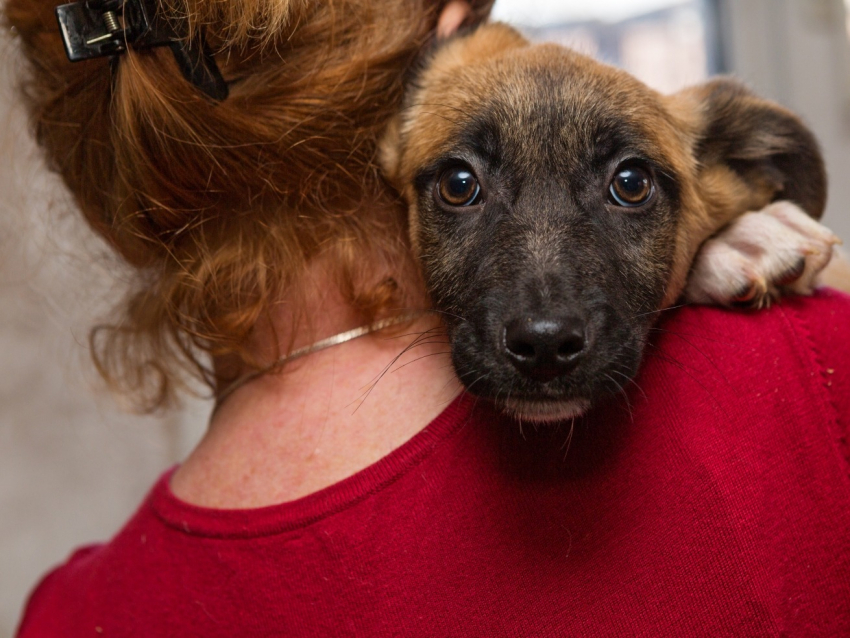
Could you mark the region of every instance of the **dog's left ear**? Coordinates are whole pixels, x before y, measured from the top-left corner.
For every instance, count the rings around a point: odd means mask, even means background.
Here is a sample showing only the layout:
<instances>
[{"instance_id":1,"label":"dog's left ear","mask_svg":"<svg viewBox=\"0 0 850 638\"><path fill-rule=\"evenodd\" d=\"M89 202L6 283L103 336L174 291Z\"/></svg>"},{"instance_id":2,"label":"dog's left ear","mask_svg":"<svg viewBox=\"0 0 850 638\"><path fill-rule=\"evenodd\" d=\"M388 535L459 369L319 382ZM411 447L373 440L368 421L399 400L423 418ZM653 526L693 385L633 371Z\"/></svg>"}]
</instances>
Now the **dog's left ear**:
<instances>
[{"instance_id":1,"label":"dog's left ear","mask_svg":"<svg viewBox=\"0 0 850 638\"><path fill-rule=\"evenodd\" d=\"M819 146L814 136L798 117L783 107L759 97L738 81L721 78L686 90L672 97L674 107L687 109L696 134L693 150L698 167L698 185L706 202L714 209L713 214L727 219L750 210L759 210L776 200L789 200L796 203L814 218L819 218L824 211L827 193L827 176Z\"/></svg>"}]
</instances>

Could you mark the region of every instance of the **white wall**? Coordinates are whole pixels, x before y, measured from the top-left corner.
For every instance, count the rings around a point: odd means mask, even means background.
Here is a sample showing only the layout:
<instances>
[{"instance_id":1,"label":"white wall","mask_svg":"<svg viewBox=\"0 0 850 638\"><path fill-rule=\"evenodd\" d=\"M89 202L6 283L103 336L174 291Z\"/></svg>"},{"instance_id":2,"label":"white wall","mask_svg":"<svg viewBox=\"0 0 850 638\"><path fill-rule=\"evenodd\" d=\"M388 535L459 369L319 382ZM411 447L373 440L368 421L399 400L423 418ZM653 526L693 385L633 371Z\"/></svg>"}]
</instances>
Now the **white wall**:
<instances>
[{"instance_id":1,"label":"white wall","mask_svg":"<svg viewBox=\"0 0 850 638\"><path fill-rule=\"evenodd\" d=\"M727 62L731 72L747 81L760 93L782 103L802 115L821 142L830 176L830 198L824 221L850 245L850 117L850 47L848 43L846 12L843 0L720 0L720 4L726 48Z\"/></svg>"},{"instance_id":2,"label":"white wall","mask_svg":"<svg viewBox=\"0 0 850 638\"><path fill-rule=\"evenodd\" d=\"M12 636L25 597L39 576L81 544L108 538L131 513L157 476L180 458L202 430L206 419L203 405L193 407L193 411L159 419L133 417L122 413L107 395L92 390L98 384L87 355L87 331L97 318L103 318L120 285L121 270L74 214L57 180L45 172L26 130L27 124L13 97L11 73L17 59L4 38L0 42L0 306L0 564L0 638Z\"/></svg>"},{"instance_id":3,"label":"white wall","mask_svg":"<svg viewBox=\"0 0 850 638\"><path fill-rule=\"evenodd\" d=\"M747 81L760 93L782 103L802 115L821 141L831 178L830 201L824 221L850 243L850 180L844 176L850 169L850 47L847 34L848 21L845 6L850 0L697 0L707 6L718 5L722 20L721 31L725 46L723 53L729 72ZM496 0L494 17L538 28L575 20L591 19L614 22L662 7L687 6L690 0L607 0L603 2L580 2L572 0ZM676 44L673 40L658 31L633 44L636 53L656 58L644 69L629 69L656 88L669 90L681 83L670 64L683 62L662 49ZM544 28L542 34L547 40L558 34ZM676 36L685 40L690 36L684 31ZM593 53L593 46L577 47ZM679 57L688 53L684 45L680 50ZM673 75L673 81L665 79L665 75Z\"/></svg>"}]
</instances>

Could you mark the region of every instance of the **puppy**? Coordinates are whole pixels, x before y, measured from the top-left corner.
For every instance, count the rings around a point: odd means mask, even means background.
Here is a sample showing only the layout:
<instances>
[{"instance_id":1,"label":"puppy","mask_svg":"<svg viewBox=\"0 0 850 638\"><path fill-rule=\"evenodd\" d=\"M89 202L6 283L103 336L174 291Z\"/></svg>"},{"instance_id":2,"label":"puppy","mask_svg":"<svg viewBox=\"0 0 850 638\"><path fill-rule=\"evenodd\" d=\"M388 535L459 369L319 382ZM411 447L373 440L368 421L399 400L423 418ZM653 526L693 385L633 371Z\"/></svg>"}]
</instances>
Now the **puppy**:
<instances>
[{"instance_id":1,"label":"puppy","mask_svg":"<svg viewBox=\"0 0 850 638\"><path fill-rule=\"evenodd\" d=\"M470 391L493 400L521 419L542 422L575 417L636 374L651 326L660 312L680 300L761 306L785 290L811 293L814 277L828 263L836 237L815 221L825 209L826 173L816 140L793 113L759 98L731 79L718 79L671 96L661 96L626 73L556 45L532 45L507 25L491 24L441 45L425 62L413 80L406 106L389 128L380 150L385 172L409 203L411 238L435 306L446 322L455 372ZM722 235L704 242L735 219Z\"/></svg>"}]
</instances>

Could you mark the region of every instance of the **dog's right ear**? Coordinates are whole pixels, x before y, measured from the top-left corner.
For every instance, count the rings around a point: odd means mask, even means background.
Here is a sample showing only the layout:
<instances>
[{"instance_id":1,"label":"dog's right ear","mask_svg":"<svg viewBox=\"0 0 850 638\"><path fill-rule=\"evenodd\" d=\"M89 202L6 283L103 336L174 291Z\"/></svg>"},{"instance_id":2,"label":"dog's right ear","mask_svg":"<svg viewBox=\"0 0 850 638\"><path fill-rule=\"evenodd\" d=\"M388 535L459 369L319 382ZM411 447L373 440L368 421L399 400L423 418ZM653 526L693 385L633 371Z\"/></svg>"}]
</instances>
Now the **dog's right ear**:
<instances>
[{"instance_id":1,"label":"dog's right ear","mask_svg":"<svg viewBox=\"0 0 850 638\"><path fill-rule=\"evenodd\" d=\"M439 112L440 108L458 111L459 105L446 105L443 96L447 86L453 86L464 69L483 63L516 49L529 46L528 40L512 27L502 23L491 23L460 32L423 53L409 82L410 86L403 109L389 123L378 145L378 159L385 176L396 188L403 191L411 169L426 157L436 141L448 139L450 135L446 129L449 119ZM475 16L476 3L473 3L473 20Z\"/></svg>"},{"instance_id":2,"label":"dog's right ear","mask_svg":"<svg viewBox=\"0 0 850 638\"><path fill-rule=\"evenodd\" d=\"M697 184L714 217L731 218L751 210L759 210L776 200L789 200L796 203L814 218L819 218L824 211L827 193L827 176L819 146L814 136L796 115L781 106L757 96L740 82L725 77L685 90L673 97L675 108L686 109L696 137L693 150L697 166Z\"/></svg>"}]
</instances>

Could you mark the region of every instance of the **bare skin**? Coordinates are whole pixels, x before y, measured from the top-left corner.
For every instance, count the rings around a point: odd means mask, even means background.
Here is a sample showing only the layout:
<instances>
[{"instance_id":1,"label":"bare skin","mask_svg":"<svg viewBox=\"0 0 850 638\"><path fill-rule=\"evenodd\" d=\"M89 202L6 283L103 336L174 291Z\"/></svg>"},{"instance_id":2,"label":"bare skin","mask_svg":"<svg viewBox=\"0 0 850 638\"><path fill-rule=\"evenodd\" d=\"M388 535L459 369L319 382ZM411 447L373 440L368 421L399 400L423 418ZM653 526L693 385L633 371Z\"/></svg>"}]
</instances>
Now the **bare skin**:
<instances>
[{"instance_id":1,"label":"bare skin","mask_svg":"<svg viewBox=\"0 0 850 638\"><path fill-rule=\"evenodd\" d=\"M170 480L173 492L182 500L205 507L232 509L261 507L297 499L340 481L384 457L420 431L444 409L460 391L436 317L426 313L411 326L363 337L296 359L278 373L266 374L246 383L227 396L214 413L205 436ZM305 309L313 324L294 335L293 350L309 345L318 340L359 326L356 318L324 276L320 264L315 265L308 285L314 292ZM269 363L278 357L272 326L285 344L291 337L291 320L285 311L272 311L270 322L257 324L250 347L254 356ZM408 347L424 334L414 347Z\"/></svg>"},{"instance_id":2,"label":"bare skin","mask_svg":"<svg viewBox=\"0 0 850 638\"><path fill-rule=\"evenodd\" d=\"M307 356L288 365L283 372L260 377L234 391L214 413L205 436L171 478L171 489L177 497L191 504L220 509L256 508L291 501L328 487L373 464L409 440L438 416L462 389L454 374L443 338L430 339L408 350L417 335L439 326L436 317L425 315L401 336L390 338L378 335L364 337ZM293 350L324 338L358 327L346 305L322 283L319 275L305 312L315 319L312 334L295 335ZM444 7L437 25L438 38L448 37L460 27L471 11L468 2L453 0ZM269 360L276 358L271 331L260 326L251 346ZM283 315L272 318L278 335L290 335L291 329Z\"/></svg>"},{"instance_id":3,"label":"bare skin","mask_svg":"<svg viewBox=\"0 0 850 638\"><path fill-rule=\"evenodd\" d=\"M172 477L171 489L182 500L205 507L234 509L260 507L294 500L335 483L378 461L418 433L446 407L460 391L443 344L437 343L418 346L403 354L377 384L372 384L414 338L409 335L393 338L365 337L308 356L288 366L285 372L258 378L234 392L214 414L205 437ZM435 324L434 319L426 318L409 332L422 332ZM329 334L351 328L347 324ZM337 308L344 317L346 308Z\"/></svg>"},{"instance_id":4,"label":"bare skin","mask_svg":"<svg viewBox=\"0 0 850 638\"><path fill-rule=\"evenodd\" d=\"M455 33L466 20L471 10L470 5L466 2L462 0L451 0L444 8L440 16L437 27L437 39L443 39L447 38Z\"/></svg>"}]
</instances>

